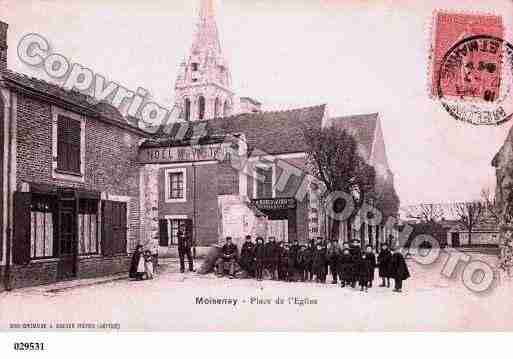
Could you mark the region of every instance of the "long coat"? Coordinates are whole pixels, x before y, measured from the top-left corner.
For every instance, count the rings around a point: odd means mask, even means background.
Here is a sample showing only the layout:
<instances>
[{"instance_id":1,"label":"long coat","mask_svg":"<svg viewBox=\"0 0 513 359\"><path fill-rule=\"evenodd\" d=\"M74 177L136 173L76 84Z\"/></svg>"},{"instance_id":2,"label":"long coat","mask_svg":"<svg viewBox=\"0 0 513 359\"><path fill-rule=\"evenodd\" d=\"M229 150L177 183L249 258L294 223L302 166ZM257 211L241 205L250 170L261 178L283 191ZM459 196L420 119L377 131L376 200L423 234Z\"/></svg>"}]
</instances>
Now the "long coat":
<instances>
[{"instance_id":1,"label":"long coat","mask_svg":"<svg viewBox=\"0 0 513 359\"><path fill-rule=\"evenodd\" d=\"M374 267L371 267L371 263L367 257L366 255L365 258L361 257L357 260L356 265L356 278L361 282L367 282L372 280L371 268L374 269Z\"/></svg>"},{"instance_id":2,"label":"long coat","mask_svg":"<svg viewBox=\"0 0 513 359\"><path fill-rule=\"evenodd\" d=\"M314 272L318 272L325 269L325 268L327 261L326 254L326 250L324 246L322 249L315 249L313 263L313 270Z\"/></svg>"},{"instance_id":3,"label":"long coat","mask_svg":"<svg viewBox=\"0 0 513 359\"><path fill-rule=\"evenodd\" d=\"M382 249L379 254L377 259L378 261L379 272L379 276L383 278L388 278L392 277L390 268L392 255L391 251L388 249L384 250Z\"/></svg>"},{"instance_id":4,"label":"long coat","mask_svg":"<svg viewBox=\"0 0 513 359\"><path fill-rule=\"evenodd\" d=\"M341 279L341 280L346 281L350 281L353 279L354 273L354 262L353 257L348 252L347 254L343 254L339 256L338 261L338 272Z\"/></svg>"},{"instance_id":5,"label":"long coat","mask_svg":"<svg viewBox=\"0 0 513 359\"><path fill-rule=\"evenodd\" d=\"M263 244L257 243L255 246L254 253L254 257L257 264L257 265L261 265L264 263L265 259L265 245Z\"/></svg>"},{"instance_id":6,"label":"long coat","mask_svg":"<svg viewBox=\"0 0 513 359\"><path fill-rule=\"evenodd\" d=\"M129 278L136 278L137 276L137 272L138 266L142 253L139 251L135 251L132 256L131 263L129 271Z\"/></svg>"},{"instance_id":7,"label":"long coat","mask_svg":"<svg viewBox=\"0 0 513 359\"><path fill-rule=\"evenodd\" d=\"M409 278L410 276L409 270L405 260L402 254L400 253L394 253L391 258L391 273L393 278L399 280L405 280Z\"/></svg>"},{"instance_id":8,"label":"long coat","mask_svg":"<svg viewBox=\"0 0 513 359\"><path fill-rule=\"evenodd\" d=\"M369 280L372 281L375 279L375 273L376 261L376 257L374 253L366 253L366 257L369 262L370 278Z\"/></svg>"},{"instance_id":9,"label":"long coat","mask_svg":"<svg viewBox=\"0 0 513 359\"><path fill-rule=\"evenodd\" d=\"M245 269L246 270L253 270L255 245L253 242L247 241L243 244L243 245L241 249L240 262L241 267Z\"/></svg>"}]
</instances>

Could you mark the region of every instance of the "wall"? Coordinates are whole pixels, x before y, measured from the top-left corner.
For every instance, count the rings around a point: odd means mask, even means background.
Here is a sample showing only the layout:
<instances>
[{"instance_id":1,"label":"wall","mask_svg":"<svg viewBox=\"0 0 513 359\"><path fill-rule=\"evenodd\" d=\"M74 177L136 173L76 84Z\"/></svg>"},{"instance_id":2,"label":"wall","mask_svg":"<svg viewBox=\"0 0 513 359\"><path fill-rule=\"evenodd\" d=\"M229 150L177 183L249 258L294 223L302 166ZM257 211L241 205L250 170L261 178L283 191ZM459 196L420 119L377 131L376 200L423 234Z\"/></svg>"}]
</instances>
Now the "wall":
<instances>
[{"instance_id":1,"label":"wall","mask_svg":"<svg viewBox=\"0 0 513 359\"><path fill-rule=\"evenodd\" d=\"M139 239L139 171L140 165L136 162L139 141L142 136L92 118L86 118L85 129L85 174L82 182L52 178L52 106L42 101L18 94L17 99L17 170L16 177L18 190L23 182L31 182L103 192L109 195L129 197L128 207L128 248L132 248ZM32 261L28 265L12 266L11 286L16 288L49 283L57 281L57 259ZM130 259L128 254L109 258L101 256L87 257L79 257L77 265L77 278L86 278L109 275L128 271Z\"/></svg>"},{"instance_id":2,"label":"wall","mask_svg":"<svg viewBox=\"0 0 513 359\"><path fill-rule=\"evenodd\" d=\"M139 166L136 161L138 145L141 136L130 133L120 128L90 118L86 118L85 135L85 177L83 183L52 178L52 109L50 105L22 95L18 95L17 120L17 181L18 189L22 181L29 182L43 183L102 192L106 192L110 195L128 196L132 198L129 204L129 235L128 240L131 244L138 240L139 226Z\"/></svg>"}]
</instances>

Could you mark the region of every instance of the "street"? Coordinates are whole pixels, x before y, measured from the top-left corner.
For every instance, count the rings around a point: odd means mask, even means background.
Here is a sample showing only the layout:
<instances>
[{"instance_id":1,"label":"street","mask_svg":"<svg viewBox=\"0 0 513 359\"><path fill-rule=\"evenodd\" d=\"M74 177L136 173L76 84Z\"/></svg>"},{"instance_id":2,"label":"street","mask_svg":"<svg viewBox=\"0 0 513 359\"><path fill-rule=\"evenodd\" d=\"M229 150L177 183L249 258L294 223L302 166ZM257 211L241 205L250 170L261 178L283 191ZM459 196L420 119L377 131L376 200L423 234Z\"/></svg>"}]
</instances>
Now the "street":
<instances>
[{"instance_id":1,"label":"street","mask_svg":"<svg viewBox=\"0 0 513 359\"><path fill-rule=\"evenodd\" d=\"M93 285L84 285L69 289L61 289L57 286L35 287L0 293L0 330L34 327L34 331L43 324L50 330L107 330L138 331L142 330L215 331L255 330L260 331L352 331L459 330L463 331L482 330L512 330L513 309L511 305L513 286L510 280L501 279L498 287L485 294L474 294L464 287L457 274L453 279L441 278L442 261L426 268L408 260L412 278L405 283L405 291L401 294L393 293L391 289L377 287L377 280L367 294L356 289L342 288L331 284L307 283L288 283L269 281L257 282L251 279L238 279L218 278L212 274L204 276L194 273L179 274L175 262L153 281L131 282L124 278Z\"/></svg>"}]
</instances>

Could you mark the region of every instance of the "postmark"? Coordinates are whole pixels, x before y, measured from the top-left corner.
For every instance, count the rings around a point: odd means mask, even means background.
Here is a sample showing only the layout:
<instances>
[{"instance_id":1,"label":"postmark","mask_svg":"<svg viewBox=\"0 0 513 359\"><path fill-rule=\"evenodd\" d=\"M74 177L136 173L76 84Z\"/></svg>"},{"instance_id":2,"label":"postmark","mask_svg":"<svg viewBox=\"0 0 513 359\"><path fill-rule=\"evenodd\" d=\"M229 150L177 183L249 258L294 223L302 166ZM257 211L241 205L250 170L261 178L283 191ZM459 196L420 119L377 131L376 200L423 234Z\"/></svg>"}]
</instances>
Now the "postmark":
<instances>
[{"instance_id":1,"label":"postmark","mask_svg":"<svg viewBox=\"0 0 513 359\"><path fill-rule=\"evenodd\" d=\"M444 11L436 11L433 16L430 58L431 59L429 76L430 80L429 91L432 98L438 98L437 83L439 76L439 70L444 57L451 48L460 41L466 38L478 35L488 35L499 38L504 38L504 28L502 18L499 16L491 14L463 13Z\"/></svg>"},{"instance_id":2,"label":"postmark","mask_svg":"<svg viewBox=\"0 0 513 359\"><path fill-rule=\"evenodd\" d=\"M442 59L437 72L438 76L436 82L436 94L444 109L455 119L475 125L499 125L509 120L513 114L513 105L511 95L513 76L513 46L501 38L490 35L478 35L465 38L459 41L448 50Z\"/></svg>"}]
</instances>

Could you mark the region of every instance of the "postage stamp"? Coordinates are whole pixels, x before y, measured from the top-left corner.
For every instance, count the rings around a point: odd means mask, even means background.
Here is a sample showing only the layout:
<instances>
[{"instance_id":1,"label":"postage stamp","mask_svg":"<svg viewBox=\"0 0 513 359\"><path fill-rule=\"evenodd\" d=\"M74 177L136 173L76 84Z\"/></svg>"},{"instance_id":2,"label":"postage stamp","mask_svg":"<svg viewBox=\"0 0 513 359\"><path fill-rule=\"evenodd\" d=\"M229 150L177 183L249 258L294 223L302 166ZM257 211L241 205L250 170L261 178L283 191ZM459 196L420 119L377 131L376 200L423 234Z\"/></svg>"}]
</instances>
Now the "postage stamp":
<instances>
[{"instance_id":1,"label":"postage stamp","mask_svg":"<svg viewBox=\"0 0 513 359\"><path fill-rule=\"evenodd\" d=\"M504 30L501 17L487 14L467 14L444 12L436 12L434 22L434 33L432 47L431 95L441 101L443 107L455 119L476 125L496 125L508 121L510 112L505 109L511 86L511 46L503 40Z\"/></svg>"}]
</instances>

